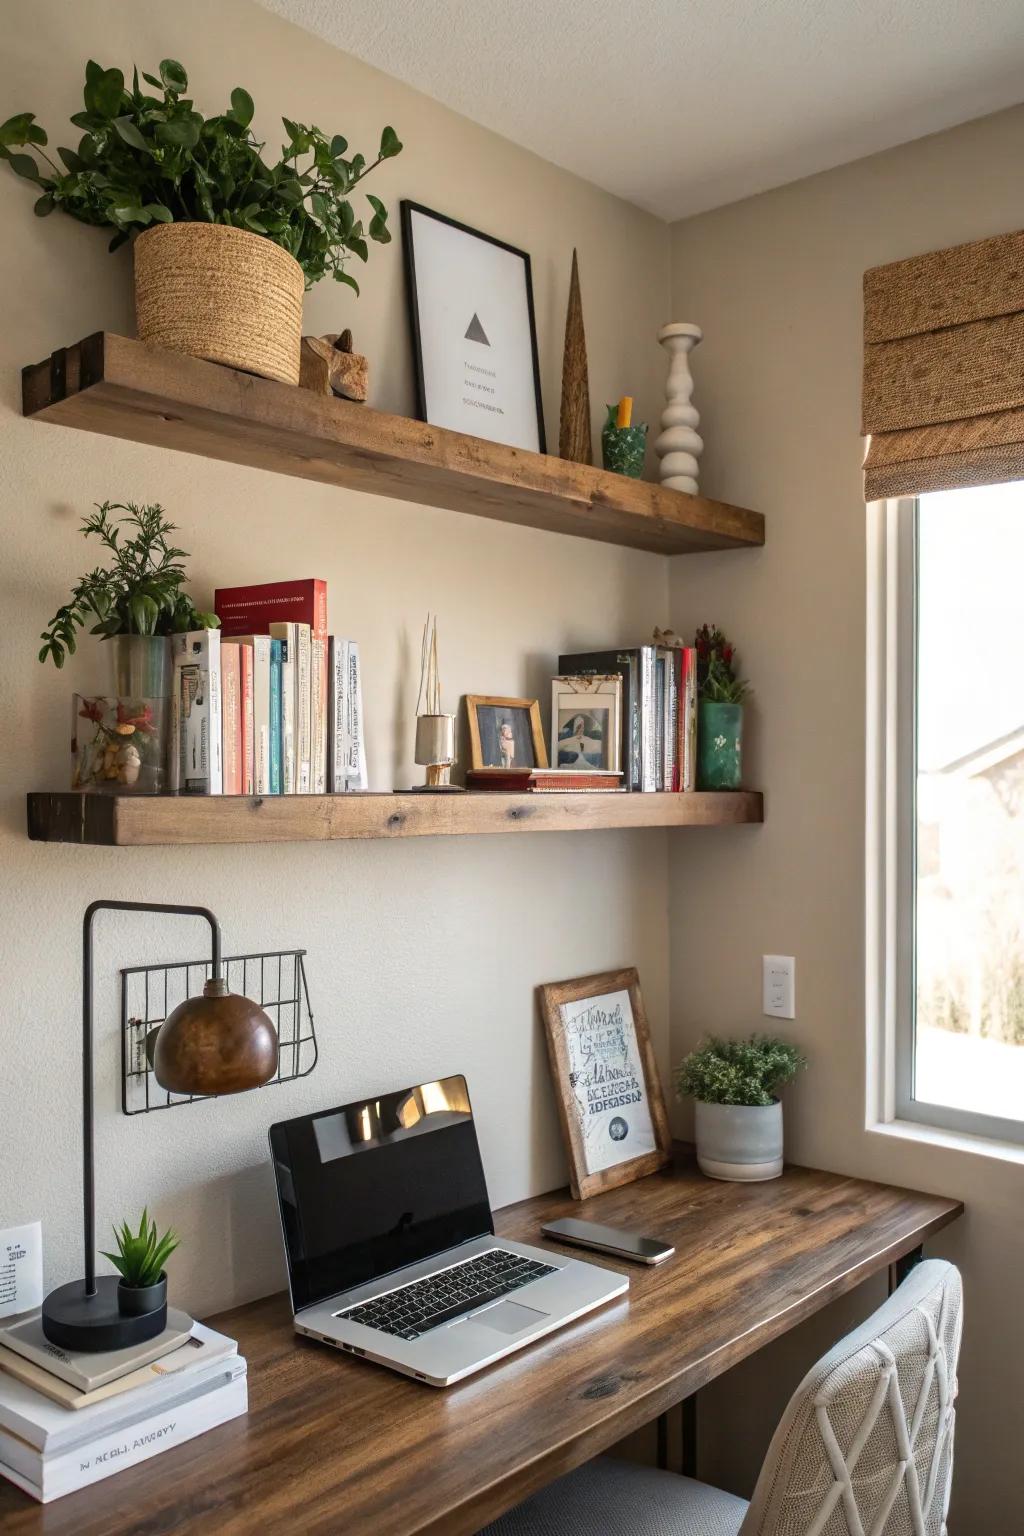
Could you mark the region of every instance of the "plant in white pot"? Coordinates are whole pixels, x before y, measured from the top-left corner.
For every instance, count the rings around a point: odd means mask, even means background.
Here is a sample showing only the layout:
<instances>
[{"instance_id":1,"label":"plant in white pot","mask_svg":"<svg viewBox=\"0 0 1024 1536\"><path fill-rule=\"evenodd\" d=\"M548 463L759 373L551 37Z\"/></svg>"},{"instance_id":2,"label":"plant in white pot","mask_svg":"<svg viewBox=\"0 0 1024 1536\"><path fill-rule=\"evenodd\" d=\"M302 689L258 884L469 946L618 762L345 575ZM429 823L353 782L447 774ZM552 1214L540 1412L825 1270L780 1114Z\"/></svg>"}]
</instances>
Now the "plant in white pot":
<instances>
[{"instance_id":1,"label":"plant in white pot","mask_svg":"<svg viewBox=\"0 0 1024 1536\"><path fill-rule=\"evenodd\" d=\"M698 1164L709 1177L733 1181L758 1181L778 1177L783 1170L783 1130L782 1105L777 1093L807 1062L797 1046L773 1037L756 1034L740 1041L711 1037L685 1058L676 1073L677 1094L695 1098L695 1128Z\"/></svg>"},{"instance_id":2,"label":"plant in white pot","mask_svg":"<svg viewBox=\"0 0 1024 1536\"><path fill-rule=\"evenodd\" d=\"M390 242L386 208L377 197L367 196L371 215L366 229L347 197L354 185L403 148L392 127L384 127L376 159L349 153L346 139L282 118L288 141L274 161L250 128L255 106L247 90L236 86L227 111L205 119L187 95L188 77L180 62L164 59L158 76L134 73L130 90L120 69L86 63L84 105L70 120L83 133L75 148L58 148L58 165L43 148L49 140L32 113L19 113L0 125L0 157L39 190L34 212L43 217L58 208L82 222L112 230L111 251L135 235L136 322L142 340L293 384L299 383L303 291L329 272L358 293L358 284L344 266L350 256L367 261L367 240Z\"/></svg>"}]
</instances>

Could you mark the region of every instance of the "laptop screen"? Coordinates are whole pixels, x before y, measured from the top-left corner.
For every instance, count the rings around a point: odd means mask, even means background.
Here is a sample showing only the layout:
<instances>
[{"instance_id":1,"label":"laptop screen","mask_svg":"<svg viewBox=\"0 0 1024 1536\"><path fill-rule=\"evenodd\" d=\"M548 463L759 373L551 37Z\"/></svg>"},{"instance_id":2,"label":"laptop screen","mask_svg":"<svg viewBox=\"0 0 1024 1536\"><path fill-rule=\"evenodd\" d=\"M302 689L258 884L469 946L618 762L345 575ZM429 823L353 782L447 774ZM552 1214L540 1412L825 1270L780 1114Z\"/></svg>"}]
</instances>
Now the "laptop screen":
<instances>
[{"instance_id":1,"label":"laptop screen","mask_svg":"<svg viewBox=\"0 0 1024 1536\"><path fill-rule=\"evenodd\" d=\"M293 1304L296 1311L494 1230L465 1078L457 1076L276 1124L269 1133L278 1190Z\"/></svg>"}]
</instances>

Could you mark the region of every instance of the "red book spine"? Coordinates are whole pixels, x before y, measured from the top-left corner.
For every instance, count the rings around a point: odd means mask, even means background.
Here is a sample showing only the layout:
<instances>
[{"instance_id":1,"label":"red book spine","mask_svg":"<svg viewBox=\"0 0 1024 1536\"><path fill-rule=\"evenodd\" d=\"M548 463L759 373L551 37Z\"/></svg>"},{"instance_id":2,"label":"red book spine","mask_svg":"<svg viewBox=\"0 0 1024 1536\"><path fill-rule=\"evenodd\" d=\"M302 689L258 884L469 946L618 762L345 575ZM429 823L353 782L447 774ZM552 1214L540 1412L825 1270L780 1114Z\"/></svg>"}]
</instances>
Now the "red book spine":
<instances>
[{"instance_id":1,"label":"red book spine","mask_svg":"<svg viewBox=\"0 0 1024 1536\"><path fill-rule=\"evenodd\" d=\"M239 653L240 680L241 770L242 794L252 796L255 792L255 744L254 721L254 660L252 645L236 645L234 649Z\"/></svg>"},{"instance_id":2,"label":"red book spine","mask_svg":"<svg viewBox=\"0 0 1024 1536\"><path fill-rule=\"evenodd\" d=\"M219 589L215 592L214 608L221 621L221 633L226 638L254 634L268 634L272 622L307 623L314 630L318 624L326 637L326 584L323 580L310 579Z\"/></svg>"},{"instance_id":3,"label":"red book spine","mask_svg":"<svg viewBox=\"0 0 1024 1536\"><path fill-rule=\"evenodd\" d=\"M222 685L222 736L223 794L239 796L242 792L242 739L240 646L232 643L222 644L221 655Z\"/></svg>"}]
</instances>

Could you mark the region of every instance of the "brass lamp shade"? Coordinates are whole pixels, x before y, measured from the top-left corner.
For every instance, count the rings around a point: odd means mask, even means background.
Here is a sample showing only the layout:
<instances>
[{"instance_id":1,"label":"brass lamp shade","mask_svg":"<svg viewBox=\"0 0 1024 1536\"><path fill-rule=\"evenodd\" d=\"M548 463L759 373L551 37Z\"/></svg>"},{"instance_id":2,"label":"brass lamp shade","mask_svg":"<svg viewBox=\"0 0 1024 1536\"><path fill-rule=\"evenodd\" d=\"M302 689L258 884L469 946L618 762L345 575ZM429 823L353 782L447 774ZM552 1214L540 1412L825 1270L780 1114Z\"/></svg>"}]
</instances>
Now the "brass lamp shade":
<instances>
[{"instance_id":1,"label":"brass lamp shade","mask_svg":"<svg viewBox=\"0 0 1024 1536\"><path fill-rule=\"evenodd\" d=\"M202 997L187 999L170 1013L157 1034L153 1066L158 1083L167 1091L191 1095L214 1096L241 1092L263 1085L275 1075L278 1065L278 1038L273 1023L263 1009L246 997L229 993L222 978L207 980Z\"/></svg>"}]
</instances>

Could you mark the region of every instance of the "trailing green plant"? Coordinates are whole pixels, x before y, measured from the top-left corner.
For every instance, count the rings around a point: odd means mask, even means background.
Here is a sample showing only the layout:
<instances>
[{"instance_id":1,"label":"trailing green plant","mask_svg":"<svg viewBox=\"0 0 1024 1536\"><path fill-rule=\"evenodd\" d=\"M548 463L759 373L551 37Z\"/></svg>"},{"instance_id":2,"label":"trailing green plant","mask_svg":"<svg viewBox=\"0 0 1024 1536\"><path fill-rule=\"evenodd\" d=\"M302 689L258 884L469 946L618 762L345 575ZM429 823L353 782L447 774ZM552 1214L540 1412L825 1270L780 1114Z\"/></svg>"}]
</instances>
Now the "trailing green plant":
<instances>
[{"instance_id":1,"label":"trailing green plant","mask_svg":"<svg viewBox=\"0 0 1024 1536\"><path fill-rule=\"evenodd\" d=\"M197 610L185 589L187 552L168 542L177 527L167 519L160 504L143 506L105 502L83 520L80 530L85 537L97 537L114 558L111 566L94 568L76 582L68 603L60 607L41 636L40 662L50 659L61 669L67 654L76 651L76 632L93 620L89 633L106 639L121 634L166 635L219 626L217 615ZM111 516L119 511L127 514L119 518Z\"/></svg>"},{"instance_id":2,"label":"trailing green plant","mask_svg":"<svg viewBox=\"0 0 1024 1536\"><path fill-rule=\"evenodd\" d=\"M230 226L263 235L289 252L302 267L308 288L328 272L358 292L358 283L344 268L349 256L367 261L367 239L384 244L391 240L384 203L368 193L371 216L365 229L347 196L353 188L384 161L400 153L402 146L392 126L383 129L377 156L369 164L361 153L349 155L347 139L283 117L288 141L273 164L264 159L265 144L250 129L255 105L246 89L235 87L228 111L205 119L187 95L188 77L180 62L164 59L158 75L141 75L157 95L143 91L136 68L129 90L121 70L86 63L83 109L70 119L83 132L76 148L57 148L60 166L44 150L49 138L30 112L18 113L0 126L0 157L40 190L34 212L43 217L58 208L86 224L112 228L111 251L153 223L204 222Z\"/></svg>"},{"instance_id":3,"label":"trailing green plant","mask_svg":"<svg viewBox=\"0 0 1024 1536\"><path fill-rule=\"evenodd\" d=\"M676 1073L676 1092L681 1096L691 1096L706 1103L751 1106L767 1106L774 1102L780 1089L807 1065L806 1057L795 1045L774 1037L755 1034L746 1039L732 1040L711 1036L684 1059Z\"/></svg>"},{"instance_id":4,"label":"trailing green plant","mask_svg":"<svg viewBox=\"0 0 1024 1536\"><path fill-rule=\"evenodd\" d=\"M738 677L736 670L738 658L735 648L719 627L705 624L697 630L694 643L697 651L697 676L699 696L709 702L718 703L741 704L752 691L748 682Z\"/></svg>"},{"instance_id":5,"label":"trailing green plant","mask_svg":"<svg viewBox=\"0 0 1024 1536\"><path fill-rule=\"evenodd\" d=\"M179 1245L180 1240L170 1228L158 1238L156 1223L149 1220L148 1211L144 1209L137 1233L133 1233L126 1221L113 1229L118 1253L104 1252L104 1256L112 1262L126 1285L138 1288L151 1286L161 1279L168 1258Z\"/></svg>"}]
</instances>

